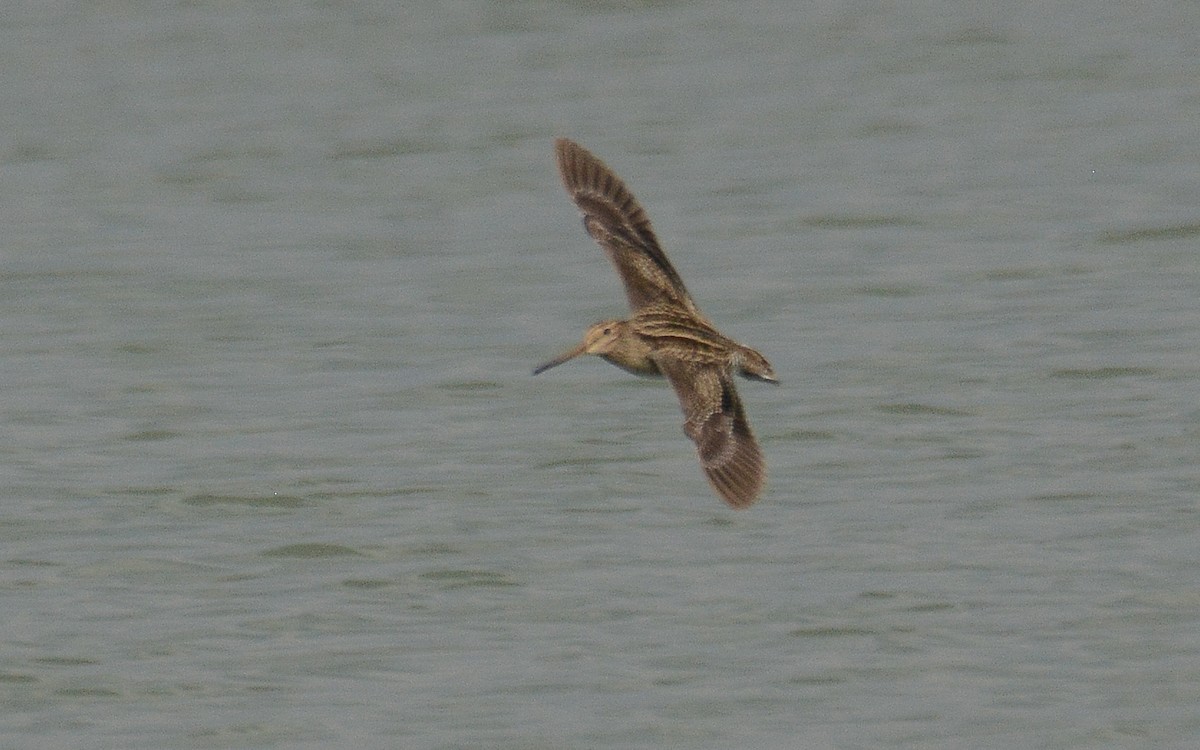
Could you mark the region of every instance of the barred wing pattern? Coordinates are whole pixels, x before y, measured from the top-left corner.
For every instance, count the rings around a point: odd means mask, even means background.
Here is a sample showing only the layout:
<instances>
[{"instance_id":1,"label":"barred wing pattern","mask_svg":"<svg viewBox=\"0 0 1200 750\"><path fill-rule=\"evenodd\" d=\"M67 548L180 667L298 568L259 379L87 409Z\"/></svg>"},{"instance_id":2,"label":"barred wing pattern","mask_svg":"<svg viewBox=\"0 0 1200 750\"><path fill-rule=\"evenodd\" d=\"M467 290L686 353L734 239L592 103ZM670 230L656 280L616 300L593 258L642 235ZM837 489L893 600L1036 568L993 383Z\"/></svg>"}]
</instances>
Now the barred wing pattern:
<instances>
[{"instance_id":1,"label":"barred wing pattern","mask_svg":"<svg viewBox=\"0 0 1200 750\"><path fill-rule=\"evenodd\" d=\"M565 188L584 216L584 228L607 253L622 280L631 307L635 312L648 305L659 303L669 303L698 314L696 307L678 274L660 247L646 213L619 177L601 161L585 149L567 139L558 139L556 143L557 164Z\"/></svg>"},{"instance_id":2,"label":"barred wing pattern","mask_svg":"<svg viewBox=\"0 0 1200 750\"><path fill-rule=\"evenodd\" d=\"M735 508L743 508L752 504L760 493L765 482L765 465L760 448L752 433L728 369L714 366L698 367L692 363L669 357L657 357L656 361L676 392L684 415L684 432L695 443L701 465L711 485L728 504Z\"/></svg>"}]
</instances>

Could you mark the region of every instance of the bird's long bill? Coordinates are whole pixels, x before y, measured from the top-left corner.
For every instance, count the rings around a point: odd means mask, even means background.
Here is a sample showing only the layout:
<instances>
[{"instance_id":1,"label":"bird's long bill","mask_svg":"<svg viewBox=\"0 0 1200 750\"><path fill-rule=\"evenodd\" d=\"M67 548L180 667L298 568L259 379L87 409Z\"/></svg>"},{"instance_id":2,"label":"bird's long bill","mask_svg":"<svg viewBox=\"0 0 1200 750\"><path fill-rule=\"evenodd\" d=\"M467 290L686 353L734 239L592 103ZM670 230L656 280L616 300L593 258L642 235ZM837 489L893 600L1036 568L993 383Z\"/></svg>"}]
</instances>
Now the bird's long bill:
<instances>
[{"instance_id":1,"label":"bird's long bill","mask_svg":"<svg viewBox=\"0 0 1200 750\"><path fill-rule=\"evenodd\" d=\"M540 365L533 370L533 375L537 375L544 371L559 365L586 352L586 343L581 343L580 345Z\"/></svg>"}]
</instances>

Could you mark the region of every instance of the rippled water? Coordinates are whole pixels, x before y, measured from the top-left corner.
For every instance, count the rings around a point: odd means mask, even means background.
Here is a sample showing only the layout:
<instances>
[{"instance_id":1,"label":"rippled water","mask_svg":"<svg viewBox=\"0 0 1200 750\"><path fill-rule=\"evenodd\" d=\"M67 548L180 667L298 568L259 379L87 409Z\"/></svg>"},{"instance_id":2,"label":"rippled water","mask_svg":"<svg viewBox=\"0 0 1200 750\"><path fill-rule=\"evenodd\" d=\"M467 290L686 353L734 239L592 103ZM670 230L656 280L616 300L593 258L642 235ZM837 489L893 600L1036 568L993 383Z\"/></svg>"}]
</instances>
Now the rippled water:
<instances>
[{"instance_id":1,"label":"rippled water","mask_svg":"<svg viewBox=\"0 0 1200 750\"><path fill-rule=\"evenodd\" d=\"M844 748L1191 748L1200 731L1200 579L1195 562L1200 519L1200 229L1199 6L1182 3L546 3L529 1L405 10L392 3L27 3L0 19L0 151L3 509L0 513L0 744L13 747ZM740 388L771 468L767 493L747 512L727 511L703 481L670 390L591 359L531 378L530 367L575 342L590 322L624 312L619 284L557 183L550 144L558 134L579 139L630 182L699 304L722 329L770 358L784 385Z\"/></svg>"}]
</instances>

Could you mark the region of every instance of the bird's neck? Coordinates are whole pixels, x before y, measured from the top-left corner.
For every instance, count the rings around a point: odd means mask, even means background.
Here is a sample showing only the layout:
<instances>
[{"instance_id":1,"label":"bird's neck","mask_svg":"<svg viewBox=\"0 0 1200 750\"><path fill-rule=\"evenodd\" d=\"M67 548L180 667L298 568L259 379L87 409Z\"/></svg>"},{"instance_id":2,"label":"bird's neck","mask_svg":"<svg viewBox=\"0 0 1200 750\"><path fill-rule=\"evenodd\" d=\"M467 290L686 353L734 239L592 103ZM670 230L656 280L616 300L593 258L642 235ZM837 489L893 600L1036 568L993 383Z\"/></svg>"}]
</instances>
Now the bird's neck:
<instances>
[{"instance_id":1,"label":"bird's neck","mask_svg":"<svg viewBox=\"0 0 1200 750\"><path fill-rule=\"evenodd\" d=\"M661 372L655 362L649 355L649 349L645 351L635 351L627 350L615 351L600 355L603 359L620 368L636 375L650 377L661 376Z\"/></svg>"}]
</instances>

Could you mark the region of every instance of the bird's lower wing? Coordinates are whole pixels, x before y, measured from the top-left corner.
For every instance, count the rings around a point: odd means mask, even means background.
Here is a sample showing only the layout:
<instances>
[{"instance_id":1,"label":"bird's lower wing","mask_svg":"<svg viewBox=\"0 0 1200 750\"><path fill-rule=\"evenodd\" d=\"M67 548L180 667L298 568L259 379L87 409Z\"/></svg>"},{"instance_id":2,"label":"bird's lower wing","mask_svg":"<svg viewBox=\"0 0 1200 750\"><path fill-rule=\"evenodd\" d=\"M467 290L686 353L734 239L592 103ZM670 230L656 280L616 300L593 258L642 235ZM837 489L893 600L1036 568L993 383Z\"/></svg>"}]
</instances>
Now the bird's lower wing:
<instances>
[{"instance_id":1,"label":"bird's lower wing","mask_svg":"<svg viewBox=\"0 0 1200 750\"><path fill-rule=\"evenodd\" d=\"M684 432L696 445L700 463L710 483L723 500L736 509L747 507L756 500L765 483L765 463L759 446L752 433L730 374L721 368L713 366L700 366L671 358L658 360L658 365L675 390L684 414Z\"/></svg>"}]
</instances>

